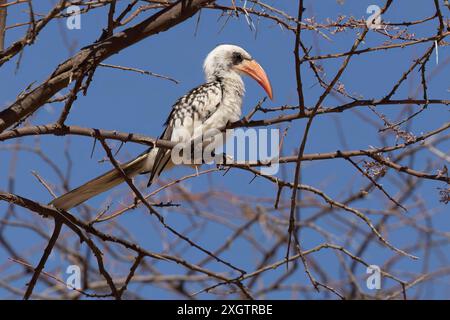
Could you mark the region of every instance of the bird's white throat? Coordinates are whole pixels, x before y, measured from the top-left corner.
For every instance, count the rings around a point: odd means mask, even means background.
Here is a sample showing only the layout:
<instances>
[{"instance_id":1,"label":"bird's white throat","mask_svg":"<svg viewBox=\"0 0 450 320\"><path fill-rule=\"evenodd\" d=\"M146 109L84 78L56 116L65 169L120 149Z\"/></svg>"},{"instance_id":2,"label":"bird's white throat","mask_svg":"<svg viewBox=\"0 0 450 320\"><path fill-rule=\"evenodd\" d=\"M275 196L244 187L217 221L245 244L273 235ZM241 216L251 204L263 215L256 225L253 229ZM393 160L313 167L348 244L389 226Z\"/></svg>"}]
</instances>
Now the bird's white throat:
<instances>
[{"instance_id":1,"label":"bird's white throat","mask_svg":"<svg viewBox=\"0 0 450 320\"><path fill-rule=\"evenodd\" d=\"M231 122L237 121L240 119L242 112L242 101L245 91L245 87L242 79L240 75L234 72L234 76L225 77L221 79L222 86L223 90L223 94L222 101L223 105L221 106L226 112L228 116L228 121Z\"/></svg>"}]
</instances>

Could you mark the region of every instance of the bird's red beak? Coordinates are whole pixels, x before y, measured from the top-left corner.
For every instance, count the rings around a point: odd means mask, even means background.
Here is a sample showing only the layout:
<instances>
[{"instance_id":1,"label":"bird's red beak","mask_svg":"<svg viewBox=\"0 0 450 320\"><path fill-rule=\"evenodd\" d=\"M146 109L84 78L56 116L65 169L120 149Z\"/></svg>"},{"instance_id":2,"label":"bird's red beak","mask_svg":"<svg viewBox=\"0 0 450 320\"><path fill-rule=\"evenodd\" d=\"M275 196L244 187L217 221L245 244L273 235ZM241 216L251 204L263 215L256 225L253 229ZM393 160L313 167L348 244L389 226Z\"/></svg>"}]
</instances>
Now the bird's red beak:
<instances>
[{"instance_id":1,"label":"bird's red beak","mask_svg":"<svg viewBox=\"0 0 450 320\"><path fill-rule=\"evenodd\" d=\"M263 68L254 60L244 60L242 63L235 67L239 70L245 73L251 77L258 82L260 86L264 89L271 100L273 99L272 88L269 80Z\"/></svg>"}]
</instances>

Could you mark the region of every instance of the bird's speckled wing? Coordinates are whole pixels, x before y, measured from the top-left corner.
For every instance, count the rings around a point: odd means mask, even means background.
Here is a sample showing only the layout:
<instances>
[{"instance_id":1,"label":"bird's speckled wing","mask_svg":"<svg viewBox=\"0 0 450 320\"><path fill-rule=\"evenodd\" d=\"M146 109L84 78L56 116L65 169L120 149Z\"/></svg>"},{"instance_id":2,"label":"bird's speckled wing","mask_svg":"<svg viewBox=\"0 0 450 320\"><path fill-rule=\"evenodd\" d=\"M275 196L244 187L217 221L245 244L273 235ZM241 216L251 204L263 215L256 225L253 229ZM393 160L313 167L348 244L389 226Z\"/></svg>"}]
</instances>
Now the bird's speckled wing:
<instances>
[{"instance_id":1,"label":"bird's speckled wing","mask_svg":"<svg viewBox=\"0 0 450 320\"><path fill-rule=\"evenodd\" d=\"M182 97L174 104L170 113L165 123L166 128L160 138L161 139L179 142L185 142L191 140L195 128L201 125L215 113L218 109L222 100L222 86L220 81L214 81L202 85L195 88ZM171 154L171 150L163 149L159 149L155 158L151 172L148 186L152 183L154 178L160 174L170 160Z\"/></svg>"}]
</instances>

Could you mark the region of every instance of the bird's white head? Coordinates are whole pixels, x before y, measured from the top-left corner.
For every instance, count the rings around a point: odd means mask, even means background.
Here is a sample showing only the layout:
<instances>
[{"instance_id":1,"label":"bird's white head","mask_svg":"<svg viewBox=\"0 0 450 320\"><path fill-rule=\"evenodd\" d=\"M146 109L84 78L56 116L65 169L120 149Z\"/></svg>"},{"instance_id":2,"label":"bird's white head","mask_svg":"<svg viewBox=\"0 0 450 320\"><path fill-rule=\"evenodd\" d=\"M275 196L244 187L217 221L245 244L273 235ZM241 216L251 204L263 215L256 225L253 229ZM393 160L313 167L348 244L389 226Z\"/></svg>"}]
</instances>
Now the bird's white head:
<instances>
[{"instance_id":1,"label":"bird's white head","mask_svg":"<svg viewBox=\"0 0 450 320\"><path fill-rule=\"evenodd\" d=\"M271 100L272 98L272 88L269 80L263 68L253 59L249 53L240 47L235 45L224 44L218 46L209 53L204 62L204 70L207 81L212 81L218 79L239 77L243 74L248 75L258 82L266 92Z\"/></svg>"}]
</instances>

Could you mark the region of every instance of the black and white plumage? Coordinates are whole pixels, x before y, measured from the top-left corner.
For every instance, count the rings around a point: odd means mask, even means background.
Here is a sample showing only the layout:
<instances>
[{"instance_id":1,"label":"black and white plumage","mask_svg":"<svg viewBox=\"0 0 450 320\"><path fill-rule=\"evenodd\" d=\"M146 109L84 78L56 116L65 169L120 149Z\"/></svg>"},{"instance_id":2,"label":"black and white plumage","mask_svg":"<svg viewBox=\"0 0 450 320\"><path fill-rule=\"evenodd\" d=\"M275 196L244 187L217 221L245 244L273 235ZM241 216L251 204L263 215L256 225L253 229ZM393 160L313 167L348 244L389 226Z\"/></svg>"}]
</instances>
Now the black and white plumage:
<instances>
[{"instance_id":1,"label":"black and white plumage","mask_svg":"<svg viewBox=\"0 0 450 320\"><path fill-rule=\"evenodd\" d=\"M165 124L165 129L160 138L166 140L185 143L195 139L209 130L223 128L227 123L239 120L241 116L242 99L245 91L244 83L241 76L245 74L250 76L258 82L272 100L272 89L269 81L262 67L243 49L234 45L220 45L208 54L203 66L207 82L195 88L177 100L172 109ZM123 182L122 174L114 169L55 199L50 204L58 208L67 210L80 204L89 199L114 187ZM151 148L136 158L122 165L123 169L127 176L131 178L139 174L150 173L148 186L160 175L162 171L173 166L171 158L171 149Z\"/></svg>"}]
</instances>

